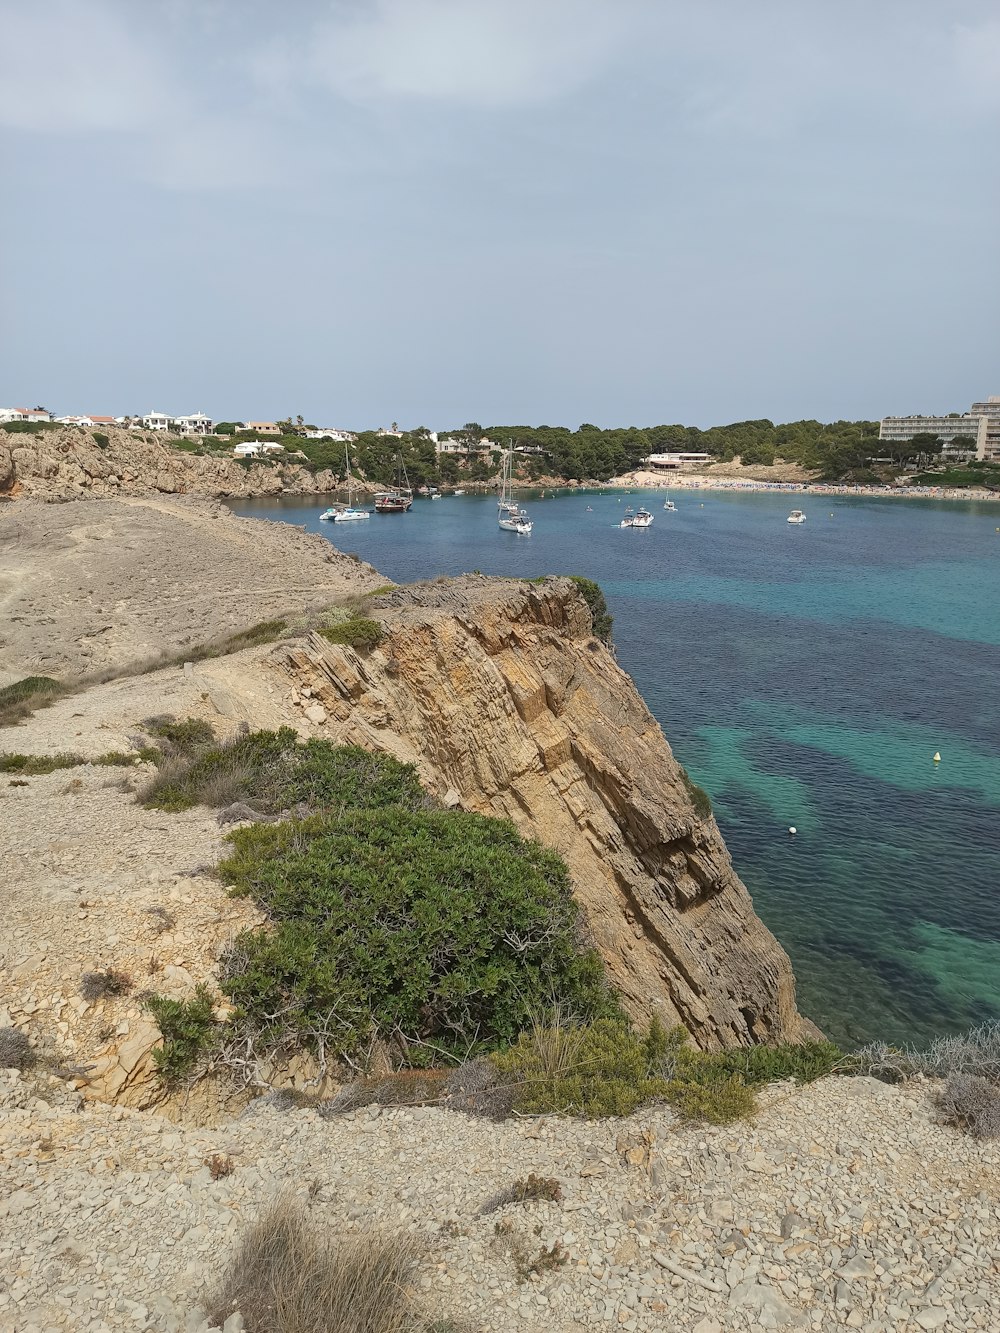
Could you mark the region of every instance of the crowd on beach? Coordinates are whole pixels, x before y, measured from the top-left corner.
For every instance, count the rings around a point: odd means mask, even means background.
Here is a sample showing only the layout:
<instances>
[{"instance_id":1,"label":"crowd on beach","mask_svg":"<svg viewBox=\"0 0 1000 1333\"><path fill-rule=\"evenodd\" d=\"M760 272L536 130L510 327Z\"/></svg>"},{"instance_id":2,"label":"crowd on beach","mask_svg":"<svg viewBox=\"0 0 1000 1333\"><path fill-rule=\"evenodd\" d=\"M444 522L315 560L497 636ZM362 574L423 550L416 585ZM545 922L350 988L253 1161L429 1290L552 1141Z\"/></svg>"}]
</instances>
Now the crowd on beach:
<instances>
[{"instance_id":1,"label":"crowd on beach","mask_svg":"<svg viewBox=\"0 0 1000 1333\"><path fill-rule=\"evenodd\" d=\"M981 488L962 488L922 485L835 484L812 481L768 481L727 477L714 477L704 474L658 473L640 471L614 479L610 484L614 486L634 486L646 489L700 489L768 493L785 493L822 496L862 496L878 498L892 497L1000 501L1000 494Z\"/></svg>"}]
</instances>

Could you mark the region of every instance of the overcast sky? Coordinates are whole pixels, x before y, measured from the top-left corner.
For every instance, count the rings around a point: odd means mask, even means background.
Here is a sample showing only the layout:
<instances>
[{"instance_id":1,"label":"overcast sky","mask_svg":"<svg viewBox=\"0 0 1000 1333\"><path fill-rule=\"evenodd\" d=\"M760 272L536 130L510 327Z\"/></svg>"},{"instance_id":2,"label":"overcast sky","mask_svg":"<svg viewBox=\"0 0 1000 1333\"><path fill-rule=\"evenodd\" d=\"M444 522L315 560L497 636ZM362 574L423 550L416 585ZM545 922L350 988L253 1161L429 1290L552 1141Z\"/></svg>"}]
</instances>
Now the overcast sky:
<instances>
[{"instance_id":1,"label":"overcast sky","mask_svg":"<svg viewBox=\"0 0 1000 1333\"><path fill-rule=\"evenodd\" d=\"M720 423L745 418L852 417L966 409L974 398L1000 391L1000 7L995 0L285 0L0 0L2 188L0 216L0 406L44 404L57 412L206 412L220 420L294 415L331 425L580 424Z\"/></svg>"}]
</instances>

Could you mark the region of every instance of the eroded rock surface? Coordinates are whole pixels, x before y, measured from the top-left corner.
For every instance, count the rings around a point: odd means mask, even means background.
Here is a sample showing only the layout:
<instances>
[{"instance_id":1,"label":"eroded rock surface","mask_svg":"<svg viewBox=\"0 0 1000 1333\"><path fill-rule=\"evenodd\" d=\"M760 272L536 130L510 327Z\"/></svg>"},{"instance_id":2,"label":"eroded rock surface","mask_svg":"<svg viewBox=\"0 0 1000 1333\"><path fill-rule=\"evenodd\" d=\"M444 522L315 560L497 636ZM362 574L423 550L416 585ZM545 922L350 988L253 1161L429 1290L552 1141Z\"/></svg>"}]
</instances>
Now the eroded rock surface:
<instances>
[{"instance_id":1,"label":"eroded rock surface","mask_svg":"<svg viewBox=\"0 0 1000 1333\"><path fill-rule=\"evenodd\" d=\"M683 773L657 723L610 651L593 637L590 612L570 580L553 578L541 585L474 577L398 590L375 603L388 631L384 644L368 654L333 645L318 635L288 652L288 666L302 705L326 712L325 733L415 762L427 786L448 803L512 819L521 831L560 851L567 861L593 937L632 1013L642 1020L658 1010L668 1024L681 1022L704 1049L794 1038L802 1034L789 958L755 914L713 819L696 813Z\"/></svg>"}]
</instances>

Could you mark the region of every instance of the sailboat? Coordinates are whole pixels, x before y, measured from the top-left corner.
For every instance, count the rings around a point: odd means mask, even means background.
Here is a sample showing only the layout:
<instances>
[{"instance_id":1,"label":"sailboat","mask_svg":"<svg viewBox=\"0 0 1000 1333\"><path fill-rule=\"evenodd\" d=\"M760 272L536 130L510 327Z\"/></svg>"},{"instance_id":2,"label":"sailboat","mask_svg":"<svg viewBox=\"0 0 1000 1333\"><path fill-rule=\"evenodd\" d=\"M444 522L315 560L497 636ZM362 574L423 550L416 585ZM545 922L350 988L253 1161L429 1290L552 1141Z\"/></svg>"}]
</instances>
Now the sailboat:
<instances>
[{"instance_id":1,"label":"sailboat","mask_svg":"<svg viewBox=\"0 0 1000 1333\"><path fill-rule=\"evenodd\" d=\"M321 519L337 522L343 522L361 520L370 518L371 511L355 508L353 504L353 479L350 468L348 449L345 444L345 461L348 501L346 505L340 504L332 506L320 515Z\"/></svg>"},{"instance_id":2,"label":"sailboat","mask_svg":"<svg viewBox=\"0 0 1000 1333\"><path fill-rule=\"evenodd\" d=\"M500 495L498 501L498 525L503 530L512 531L520 535L529 535L534 525L524 511L512 500L512 473L513 457L512 450L504 452L502 463Z\"/></svg>"},{"instance_id":3,"label":"sailboat","mask_svg":"<svg viewBox=\"0 0 1000 1333\"><path fill-rule=\"evenodd\" d=\"M381 513L407 512L411 507L413 502L413 492L411 488L401 454L397 454L397 466L396 485L394 489L376 493L374 497L375 513Z\"/></svg>"}]
</instances>

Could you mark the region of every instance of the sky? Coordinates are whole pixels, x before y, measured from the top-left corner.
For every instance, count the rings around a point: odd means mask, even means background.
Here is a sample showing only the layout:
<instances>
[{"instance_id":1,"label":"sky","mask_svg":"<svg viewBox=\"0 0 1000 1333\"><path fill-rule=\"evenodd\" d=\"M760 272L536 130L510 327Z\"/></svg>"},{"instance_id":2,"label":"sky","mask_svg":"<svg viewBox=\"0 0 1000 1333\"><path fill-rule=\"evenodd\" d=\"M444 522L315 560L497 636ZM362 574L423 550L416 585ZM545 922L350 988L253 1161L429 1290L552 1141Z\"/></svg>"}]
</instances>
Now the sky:
<instances>
[{"instance_id":1,"label":"sky","mask_svg":"<svg viewBox=\"0 0 1000 1333\"><path fill-rule=\"evenodd\" d=\"M59 413L206 412L219 421L296 416L331 426L503 424L702 425L767 416L776 421L958 411L1000 388L1000 7L995 0L284 0L0 0L0 406L46 406Z\"/></svg>"}]
</instances>

